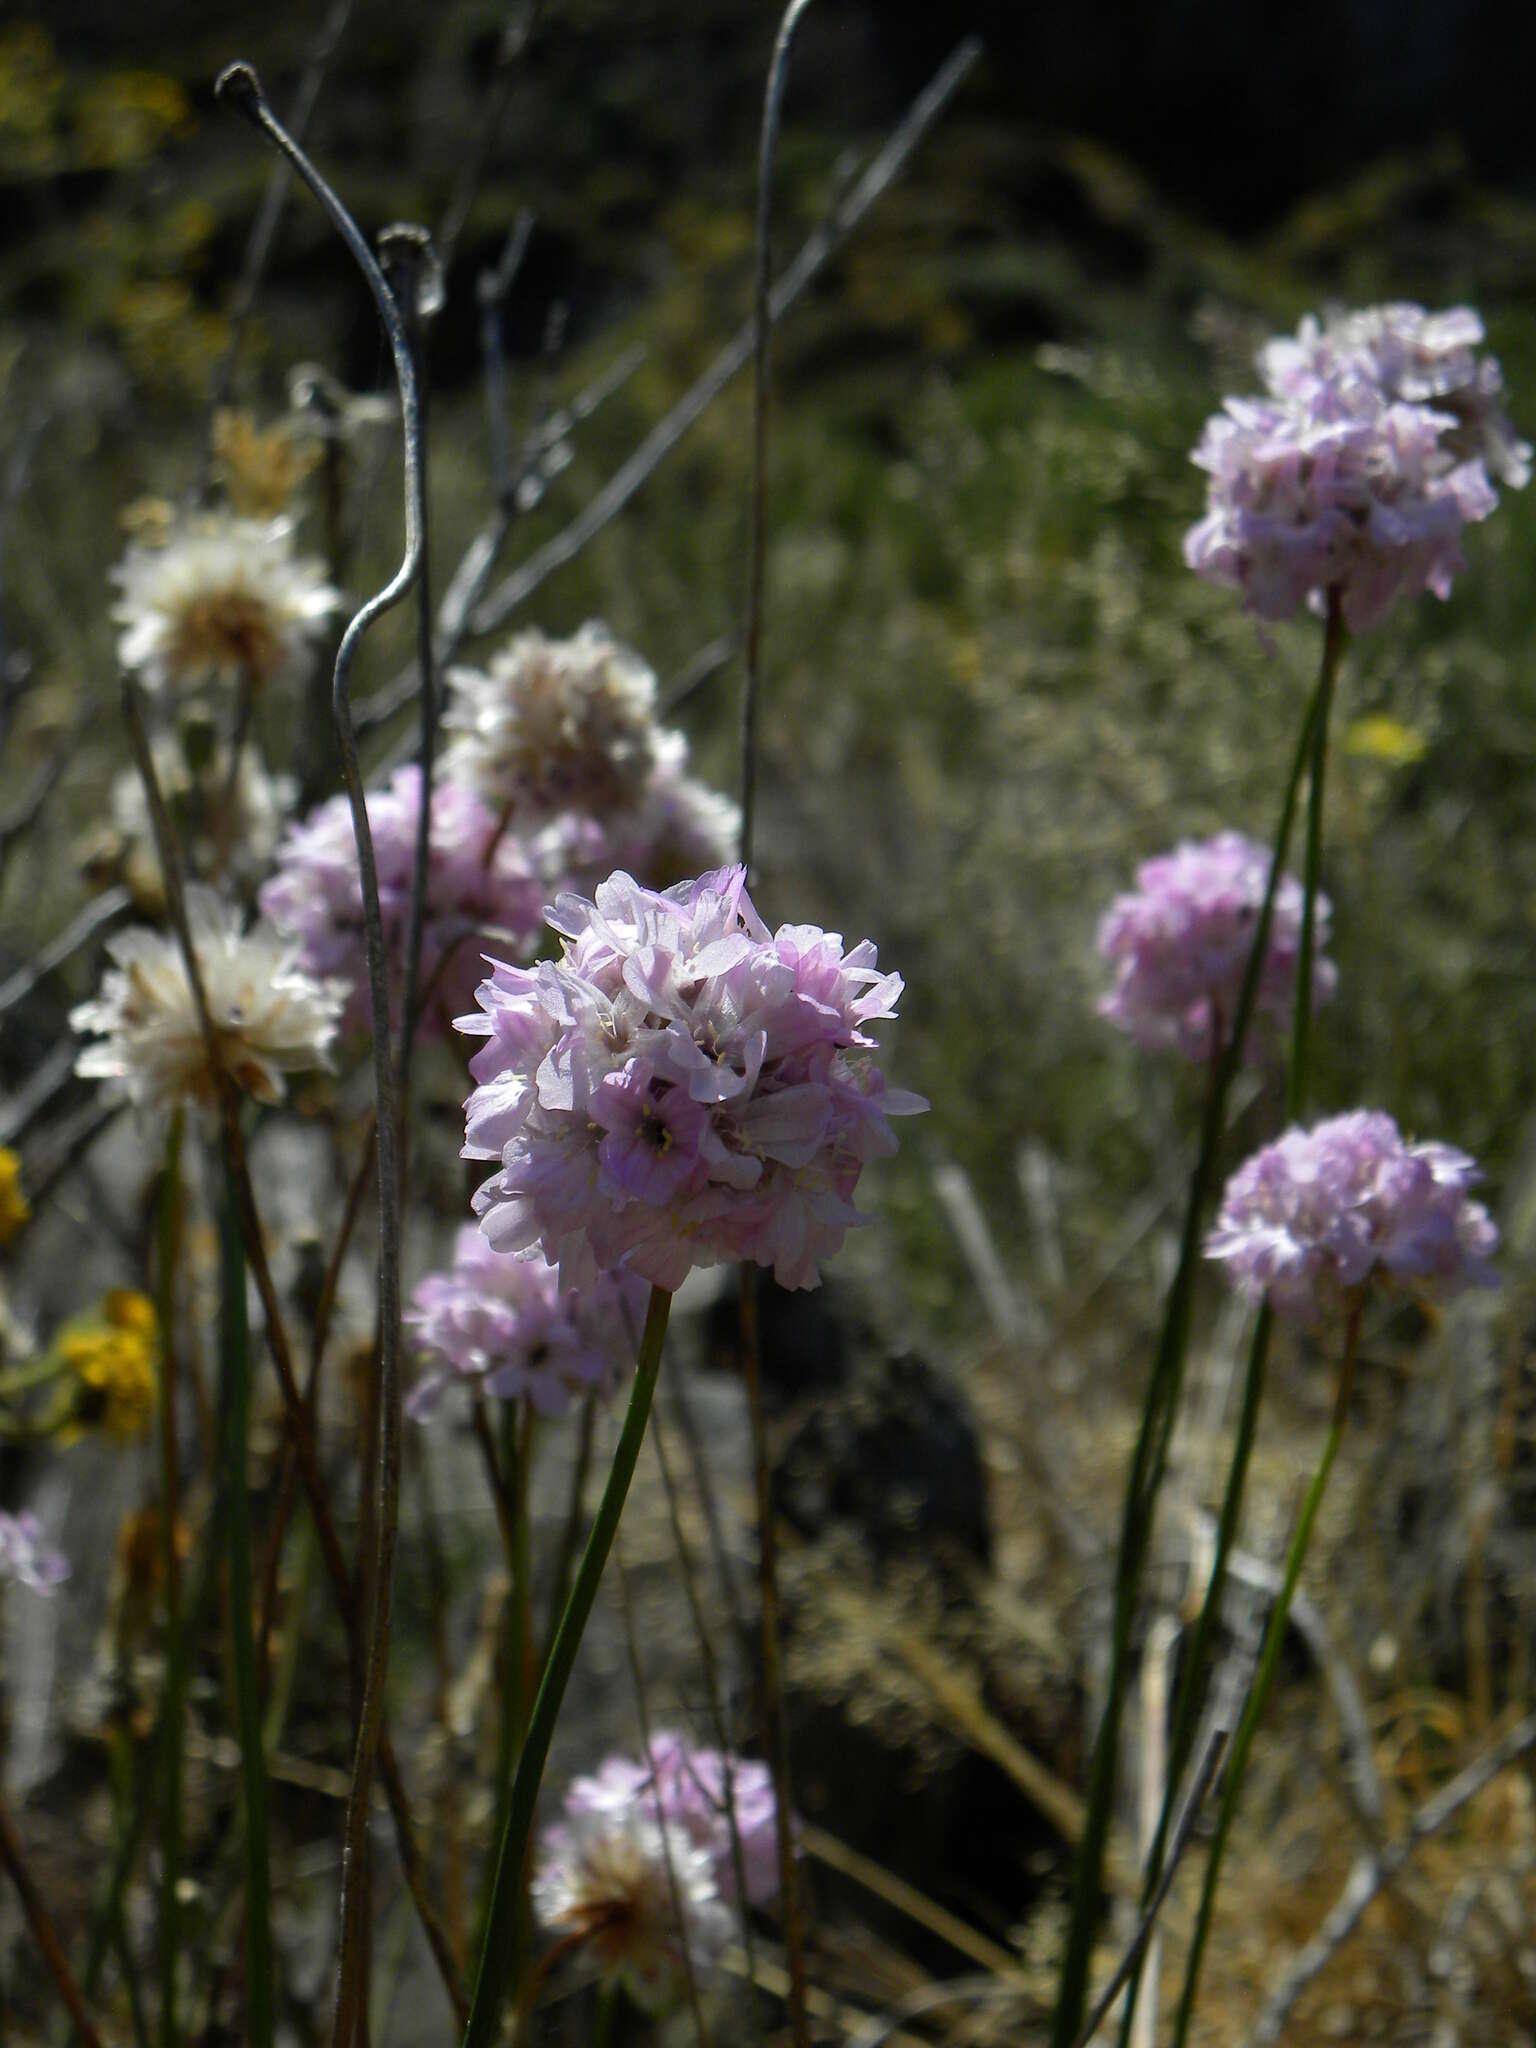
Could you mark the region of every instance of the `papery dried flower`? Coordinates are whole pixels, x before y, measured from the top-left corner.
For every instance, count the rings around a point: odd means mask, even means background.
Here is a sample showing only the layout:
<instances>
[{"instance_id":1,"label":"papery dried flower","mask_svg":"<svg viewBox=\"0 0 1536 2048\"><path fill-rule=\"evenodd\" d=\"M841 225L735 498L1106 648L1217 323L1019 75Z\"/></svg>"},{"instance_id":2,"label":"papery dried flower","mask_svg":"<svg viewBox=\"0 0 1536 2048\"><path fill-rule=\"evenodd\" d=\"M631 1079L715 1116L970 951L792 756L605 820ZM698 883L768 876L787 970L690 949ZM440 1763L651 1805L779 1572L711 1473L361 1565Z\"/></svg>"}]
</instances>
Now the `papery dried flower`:
<instances>
[{"instance_id":1,"label":"papery dried flower","mask_svg":"<svg viewBox=\"0 0 1536 2048\"><path fill-rule=\"evenodd\" d=\"M564 1822L545 1831L532 1887L535 1915L552 1934L583 1948L604 1980L619 1982L646 2009L657 2010L672 2001L682 1989L686 1964L707 1970L731 1936L732 1918L715 1885L710 1858L679 1825L663 1827L639 1800L602 1812L570 1812Z\"/></svg>"},{"instance_id":2,"label":"papery dried flower","mask_svg":"<svg viewBox=\"0 0 1536 2048\"><path fill-rule=\"evenodd\" d=\"M1377 623L1401 595L1427 590L1444 599L1463 563L1461 529L1488 516L1498 503L1488 473L1518 487L1529 475L1529 448L1517 439L1501 407L1502 378L1494 359L1476 355L1482 324L1468 308L1432 317L1413 305L1393 305L1303 323L1298 336L1269 342L1259 359L1269 396L1227 399L1223 412L1210 420L1192 459L1210 473L1207 516L1185 536L1185 559L1202 577L1241 589L1247 607L1264 619L1278 619L1337 588L1346 625L1361 629Z\"/></svg>"},{"instance_id":3,"label":"papery dried flower","mask_svg":"<svg viewBox=\"0 0 1536 2048\"><path fill-rule=\"evenodd\" d=\"M0 1247L10 1243L30 1218L31 1210L21 1185L21 1161L17 1153L9 1147L0 1147Z\"/></svg>"},{"instance_id":4,"label":"papery dried flower","mask_svg":"<svg viewBox=\"0 0 1536 2048\"><path fill-rule=\"evenodd\" d=\"M68 1324L55 1338L51 1353L79 1385L63 1419L62 1436L66 1441L87 1429L98 1429L117 1442L128 1442L144 1433L154 1413L160 1348L158 1323L153 1305L145 1295L129 1290L114 1290L107 1295L97 1316Z\"/></svg>"},{"instance_id":5,"label":"papery dried flower","mask_svg":"<svg viewBox=\"0 0 1536 2048\"><path fill-rule=\"evenodd\" d=\"M601 857L585 861L577 868L577 887L588 878L593 885L609 873L623 870L650 887L666 888L685 878L714 870L730 862L740 841L741 811L735 802L669 763L659 766L635 807L593 822L602 842Z\"/></svg>"},{"instance_id":6,"label":"papery dried flower","mask_svg":"<svg viewBox=\"0 0 1536 2048\"><path fill-rule=\"evenodd\" d=\"M420 1419L434 1411L444 1390L457 1379L499 1400L527 1400L540 1415L563 1415L580 1394L607 1394L632 1365L645 1307L645 1291L640 1281L605 1275L584 1293L561 1293L557 1273L541 1256L496 1252L479 1229L470 1224L459 1231L451 1270L429 1275L418 1285L403 1319L430 1368L407 1399L407 1412Z\"/></svg>"},{"instance_id":7,"label":"papery dried flower","mask_svg":"<svg viewBox=\"0 0 1536 2048\"><path fill-rule=\"evenodd\" d=\"M158 546L131 545L112 573L121 593L112 615L123 629L118 646L119 661L153 690L187 691L209 683L265 686L281 675L299 669L340 601L320 562L294 554L292 527L283 520L259 521L222 513L199 513L178 524Z\"/></svg>"},{"instance_id":8,"label":"papery dried flower","mask_svg":"<svg viewBox=\"0 0 1536 2048\"><path fill-rule=\"evenodd\" d=\"M599 886L595 901L562 895L548 919L565 941L562 960L523 970L496 962L461 1030L490 1041L469 1063L478 1087L468 1100L465 1156L500 1162L474 1201L489 1240L504 1251L540 1244L567 1287L590 1287L598 1271L620 1267L673 1291L693 1267L743 1260L771 1266L784 1286L811 1287L848 1228L864 1220L851 1201L863 1164L896 1148L886 1117L926 1108L920 1098L887 1089L864 1026L893 1014L902 979L879 973L868 941L844 955L841 937L806 925L767 930L746 894L743 868L721 869L658 895L620 872Z\"/></svg>"},{"instance_id":9,"label":"papery dried flower","mask_svg":"<svg viewBox=\"0 0 1536 2048\"><path fill-rule=\"evenodd\" d=\"M269 866L297 786L292 777L270 774L253 742L245 743L230 787L230 746L212 734L198 731L192 747L184 734L157 733L151 742L155 770L190 875L233 881L252 880ZM163 877L143 780L132 768L115 778L109 797L110 823L96 829L80 847L81 864L121 877L141 909L157 913L164 909Z\"/></svg>"},{"instance_id":10,"label":"papery dried flower","mask_svg":"<svg viewBox=\"0 0 1536 2048\"><path fill-rule=\"evenodd\" d=\"M70 1575L71 1567L64 1555L44 1540L40 1523L34 1514L26 1512L15 1515L0 1510L0 1582L9 1581L21 1584L40 1594L49 1595Z\"/></svg>"},{"instance_id":11,"label":"papery dried flower","mask_svg":"<svg viewBox=\"0 0 1536 2048\"><path fill-rule=\"evenodd\" d=\"M1271 852L1237 832L1227 831L1205 842L1188 842L1137 867L1137 891L1117 897L1099 927L1098 951L1117 968L1116 987L1099 1001L1098 1012L1153 1050L1176 1046L1190 1059L1203 1060L1227 1044L1270 872ZM1304 898L1300 882L1284 874L1277 885L1265 958L1256 997L1257 1010L1282 1015L1293 1001L1298 963ZM1315 1005L1333 995L1337 976L1332 962L1324 958L1331 912L1327 897L1319 893L1316 903L1312 992Z\"/></svg>"},{"instance_id":12,"label":"papery dried flower","mask_svg":"<svg viewBox=\"0 0 1536 2048\"><path fill-rule=\"evenodd\" d=\"M495 811L509 810L523 831L567 811L596 818L638 803L662 759L686 750L680 737L657 726L655 677L651 669L598 622L589 622L567 640L551 640L535 629L515 635L483 671L463 667L449 670L443 725L450 738L444 754L444 775L468 783Z\"/></svg>"},{"instance_id":13,"label":"papery dried flower","mask_svg":"<svg viewBox=\"0 0 1536 2048\"><path fill-rule=\"evenodd\" d=\"M300 970L294 946L264 926L242 933L239 913L208 889L193 887L187 898L193 945L217 1043L217 1071L210 1061L179 943L171 936L138 926L113 936L106 948L116 965L104 975L99 995L70 1012L72 1029L101 1039L82 1050L75 1069L84 1078L116 1081L135 1105L154 1108L190 1101L209 1107L217 1106L222 1076L263 1103L282 1100L285 1073L325 1066L346 994L343 984L316 979Z\"/></svg>"},{"instance_id":14,"label":"papery dried flower","mask_svg":"<svg viewBox=\"0 0 1536 2048\"><path fill-rule=\"evenodd\" d=\"M1479 352L1486 337L1482 319L1471 307L1461 307L1434 314L1413 303L1395 302L1352 312L1332 311L1324 321L1306 315L1295 337L1276 337L1260 351L1260 370L1267 388L1279 397L1289 396L1354 364L1377 383L1389 399L1424 405L1452 416L1455 426L1445 439L1447 450L1461 459L1481 459L1491 477L1516 489L1525 486L1531 474L1531 446L1520 440L1503 407L1503 375L1496 358Z\"/></svg>"},{"instance_id":15,"label":"papery dried flower","mask_svg":"<svg viewBox=\"0 0 1536 2048\"><path fill-rule=\"evenodd\" d=\"M693 1746L671 1731L655 1731L650 1738L649 1761L616 1756L606 1759L594 1774L573 1779L565 1799L566 1814L615 1814L634 1807L683 1830L694 1844L709 1856L716 1889L727 1902L736 1898L735 1857L730 1833L733 1811L748 1903L766 1905L779 1893L775 1796L771 1773L766 1763Z\"/></svg>"},{"instance_id":16,"label":"papery dried flower","mask_svg":"<svg viewBox=\"0 0 1536 2048\"><path fill-rule=\"evenodd\" d=\"M422 1030L440 1035L469 1000L480 973L487 926L500 933L498 944L527 958L538 941L546 884L519 835L504 828L470 788L445 778L433 786L421 966ZM262 913L297 942L301 964L314 975L344 975L353 987L346 1022L361 1029L370 1025L361 884L350 805L341 795L328 800L288 831L273 875L259 893ZM421 793L420 768L409 764L397 770L388 788L367 793L393 1008L399 1003Z\"/></svg>"},{"instance_id":17,"label":"papery dried flower","mask_svg":"<svg viewBox=\"0 0 1536 2048\"><path fill-rule=\"evenodd\" d=\"M1253 1299L1267 1296L1276 1314L1313 1325L1376 1280L1442 1292L1469 1284L1488 1284L1499 1236L1484 1207L1467 1194L1482 1176L1470 1157L1442 1143L1405 1143L1391 1117L1379 1112L1354 1111L1306 1129L1294 1128L1247 1161L1227 1183L1214 1230L1206 1240L1206 1255L1224 1264L1230 1283Z\"/></svg>"},{"instance_id":18,"label":"papery dried flower","mask_svg":"<svg viewBox=\"0 0 1536 2048\"><path fill-rule=\"evenodd\" d=\"M296 437L285 422L261 431L249 413L221 408L214 417L212 441L215 474L234 510L243 516L269 520L282 513L319 458L313 439Z\"/></svg>"}]
</instances>

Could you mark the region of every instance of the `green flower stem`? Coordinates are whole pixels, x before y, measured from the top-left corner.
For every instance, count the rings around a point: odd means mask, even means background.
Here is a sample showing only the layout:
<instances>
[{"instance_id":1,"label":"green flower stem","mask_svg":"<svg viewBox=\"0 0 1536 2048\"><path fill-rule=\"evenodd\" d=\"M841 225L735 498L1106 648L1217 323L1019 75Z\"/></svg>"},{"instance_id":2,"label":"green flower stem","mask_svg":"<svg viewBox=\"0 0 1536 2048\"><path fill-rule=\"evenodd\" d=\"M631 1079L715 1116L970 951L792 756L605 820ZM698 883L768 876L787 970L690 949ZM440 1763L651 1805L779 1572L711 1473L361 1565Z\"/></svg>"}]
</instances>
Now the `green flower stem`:
<instances>
[{"instance_id":1,"label":"green flower stem","mask_svg":"<svg viewBox=\"0 0 1536 2048\"><path fill-rule=\"evenodd\" d=\"M178 1893L181 1874L182 1822L182 1762L185 1734L186 1667L176 1536L179 1502L175 1367L176 1277L181 1230L181 1154L185 1113L179 1105L170 1117L159 1197L157 1228L156 1313L159 1331L161 1497L159 1518L160 1564L165 1603L165 1686L160 1729L161 1785L161 1896L159 1929L160 2039L163 2048L174 2048L177 2040L177 1966L181 1945Z\"/></svg>"},{"instance_id":2,"label":"green flower stem","mask_svg":"<svg viewBox=\"0 0 1536 2048\"><path fill-rule=\"evenodd\" d=\"M505 1537L510 1584L502 1647L502 1697L496 1773L496 1807L492 1838L499 1846L505 1828L514 1773L525 1740L534 1681L531 1624L531 1468L534 1423L531 1412L520 1418L521 1403L503 1403L500 1460L488 1468ZM499 1861L489 1864L474 1942L477 1951L483 1944ZM526 1898L517 1913L517 1964L520 1969L531 1924Z\"/></svg>"},{"instance_id":3,"label":"green flower stem","mask_svg":"<svg viewBox=\"0 0 1536 2048\"><path fill-rule=\"evenodd\" d=\"M503 1831L486 1931L463 2048L494 2048L513 1966L516 1923L537 1798L553 1732L631 1482L655 1392L671 1300L668 1292L652 1287L635 1379L614 1460L569 1598L552 1643L514 1779L506 1825Z\"/></svg>"},{"instance_id":4,"label":"green flower stem","mask_svg":"<svg viewBox=\"0 0 1536 2048\"><path fill-rule=\"evenodd\" d=\"M1193 1746L1204 1698L1206 1677L1222 1603L1230 1555L1237 1536L1262 1393L1274 1317L1266 1301L1260 1310L1249 1347L1237 1432L1217 1529L1211 1574L1176 1693L1162 1810L1145 1865L1142 1901L1144 1910L1160 1879L1169 1830ZM1332 701L1345 638L1337 593L1331 593L1319 676L1304 725L1297 765L1305 758L1309 767L1303 909L1285 1111L1288 1125L1303 1113L1307 1091L1317 904L1319 889L1325 766ZM1120 2027L1121 2048L1128 2044L1140 1983L1139 1967L1131 1980ZM1293 776L1284 828L1287 838L1297 784Z\"/></svg>"},{"instance_id":5,"label":"green flower stem","mask_svg":"<svg viewBox=\"0 0 1536 2048\"><path fill-rule=\"evenodd\" d=\"M250 2048L273 2048L273 1986L268 1838L268 1797L255 1659L251 1546L247 1485L250 1379L244 1242L231 1169L221 1214L221 1332L222 1460L227 1500L225 1524L230 1632L242 1774L246 1879L245 1914L247 1994L246 2035Z\"/></svg>"},{"instance_id":6,"label":"green flower stem","mask_svg":"<svg viewBox=\"0 0 1536 2048\"><path fill-rule=\"evenodd\" d=\"M1228 1757L1224 1790L1203 1883L1198 1915L1175 2027L1174 2048L1185 2048L1196 2000L1203 1957L1210 1930L1224 1852L1235 1813L1253 1740L1275 1682L1291 1604L1326 1487L1341 1441L1352 1389L1361 1311L1358 1297L1350 1306L1334 1413L1322 1457L1306 1495L1288 1554L1283 1584L1269 1614L1256 1675Z\"/></svg>"},{"instance_id":7,"label":"green flower stem","mask_svg":"<svg viewBox=\"0 0 1536 2048\"><path fill-rule=\"evenodd\" d=\"M1146 1550L1181 1388L1202 1222L1215 1174L1230 1087L1240 1065L1268 947L1275 898L1288 849L1302 778L1314 756L1325 693L1321 677L1307 709L1285 790L1269 876L1224 1055L1212 1067L1197 1160L1189 1188L1175 1273L1171 1284L1125 1496L1117 1562L1108 1692L1091 1762L1086 1815L1076 1863L1070 1925L1051 2037L1052 2048L1072 2048L1086 2011L1089 1972L1112 1812L1121 1722L1128 1689L1131 1644Z\"/></svg>"}]
</instances>

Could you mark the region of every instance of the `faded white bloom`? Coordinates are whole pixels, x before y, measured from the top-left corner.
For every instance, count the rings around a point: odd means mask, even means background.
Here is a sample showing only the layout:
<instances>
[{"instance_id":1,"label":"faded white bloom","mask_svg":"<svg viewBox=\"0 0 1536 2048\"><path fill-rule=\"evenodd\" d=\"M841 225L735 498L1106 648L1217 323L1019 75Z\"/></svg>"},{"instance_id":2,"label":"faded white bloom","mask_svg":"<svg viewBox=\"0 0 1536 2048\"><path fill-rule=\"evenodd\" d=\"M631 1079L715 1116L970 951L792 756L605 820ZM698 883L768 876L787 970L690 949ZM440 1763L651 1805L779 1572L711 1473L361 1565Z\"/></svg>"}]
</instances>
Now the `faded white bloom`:
<instances>
[{"instance_id":1,"label":"faded white bloom","mask_svg":"<svg viewBox=\"0 0 1536 2048\"><path fill-rule=\"evenodd\" d=\"M619 643L601 622L589 622L569 639L552 640L536 629L515 635L484 670L450 669L443 725L452 736L444 757L444 776L468 783L494 809L513 808L522 831L566 811L599 818L637 803L659 767L687 752L681 737L657 727L655 674L636 653Z\"/></svg>"},{"instance_id":2,"label":"faded white bloom","mask_svg":"<svg viewBox=\"0 0 1536 2048\"><path fill-rule=\"evenodd\" d=\"M315 980L295 967L295 948L264 925L242 934L239 913L205 888L188 891L188 910L194 948L218 1045L218 1068L241 1090L268 1104L283 1099L283 1074L325 1065L348 989L343 982ZM106 972L98 996L70 1013L73 1030L99 1039L81 1052L75 1070L84 1078L114 1081L137 1106L155 1108L187 1101L216 1106L220 1078L210 1060L179 945L173 936L136 926L107 942L115 966Z\"/></svg>"},{"instance_id":3,"label":"faded white bloom","mask_svg":"<svg viewBox=\"0 0 1536 2048\"><path fill-rule=\"evenodd\" d=\"M209 737L204 759L188 758L201 751L176 734L157 733L151 743L156 776L173 819L190 870L199 876L220 873L254 879L269 868L297 790L294 778L269 772L252 740L243 746L231 789L229 743ZM164 900L159 858L142 778L134 768L115 778L109 798L110 823L89 838L86 857L105 859L117 867L138 904L159 910Z\"/></svg>"},{"instance_id":4,"label":"faded white bloom","mask_svg":"<svg viewBox=\"0 0 1536 2048\"><path fill-rule=\"evenodd\" d=\"M153 689L189 690L205 684L247 681L257 688L298 667L340 601L319 561L294 554L292 525L284 519L265 521L214 512L196 514L173 527L159 547L132 543L111 574L121 593L112 615L123 629L118 642L119 661Z\"/></svg>"},{"instance_id":5,"label":"faded white bloom","mask_svg":"<svg viewBox=\"0 0 1536 2048\"><path fill-rule=\"evenodd\" d=\"M681 1989L686 1959L707 1968L730 1938L733 1918L718 1890L711 1860L679 1823L663 1828L636 1799L614 1810L567 1813L563 1823L546 1831L532 1893L537 1918L552 1934L583 1946L604 1980L619 1980L639 2004L654 2010L667 2004ZM673 1893L674 1881L682 1913L681 1927Z\"/></svg>"}]
</instances>

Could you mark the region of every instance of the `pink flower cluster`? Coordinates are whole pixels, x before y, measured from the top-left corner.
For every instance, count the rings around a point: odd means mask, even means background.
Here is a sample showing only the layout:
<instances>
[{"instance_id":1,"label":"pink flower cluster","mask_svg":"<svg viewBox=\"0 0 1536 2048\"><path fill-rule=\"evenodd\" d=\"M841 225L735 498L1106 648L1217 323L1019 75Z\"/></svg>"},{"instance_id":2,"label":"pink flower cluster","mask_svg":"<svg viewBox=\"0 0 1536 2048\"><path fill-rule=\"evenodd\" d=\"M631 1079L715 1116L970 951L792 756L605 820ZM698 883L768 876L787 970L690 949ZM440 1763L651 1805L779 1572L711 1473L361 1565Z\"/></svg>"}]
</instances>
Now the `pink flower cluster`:
<instances>
[{"instance_id":1,"label":"pink flower cluster","mask_svg":"<svg viewBox=\"0 0 1536 2048\"><path fill-rule=\"evenodd\" d=\"M599 1271L620 1267L673 1291L693 1267L745 1260L773 1268L782 1285L809 1288L860 1214L851 1201L864 1162L895 1150L887 1117L926 1108L920 1098L886 1088L865 1026L893 1014L902 978L879 972L872 943L844 952L840 935L788 924L771 934L746 895L744 869L735 866L657 894L619 872L597 887L595 901L563 894L547 918L564 940L562 960L524 969L497 963L459 1029L488 1041L472 1060L464 1156L499 1162L474 1199L487 1237L504 1252L540 1244L567 1288L587 1289Z\"/></svg>"},{"instance_id":2,"label":"pink flower cluster","mask_svg":"<svg viewBox=\"0 0 1536 2048\"><path fill-rule=\"evenodd\" d=\"M13 1581L44 1595L50 1594L70 1573L71 1568L66 1558L44 1540L39 1522L34 1514L25 1512L15 1515L0 1510L0 1582Z\"/></svg>"},{"instance_id":3,"label":"pink flower cluster","mask_svg":"<svg viewBox=\"0 0 1536 2048\"><path fill-rule=\"evenodd\" d=\"M576 1779L567 1790L561 1821L544 1832L532 1895L540 1920L561 1939L582 1946L602 1976L624 1982L644 2007L659 2008L678 1994L686 1958L696 1970L711 1968L734 1930L736 1891L730 1817L734 1811L749 1904L767 1903L777 1892L774 1794L766 1766L689 1747L674 1734L656 1734L648 1762L610 1757L594 1775Z\"/></svg>"},{"instance_id":4,"label":"pink flower cluster","mask_svg":"<svg viewBox=\"0 0 1536 2048\"><path fill-rule=\"evenodd\" d=\"M495 928L501 944L526 957L537 943L546 884L528 848L463 784L443 781L433 788L421 974L423 1031L443 1036L454 1016L470 1002L480 973L484 928ZM346 1021L364 1029L369 1021L361 888L350 806L338 795L289 828L273 874L260 891L262 913L300 945L299 965L315 976L345 976L353 985ZM397 770L388 788L370 792L367 799L389 966L392 1011L398 1007L421 796L420 768L409 764Z\"/></svg>"},{"instance_id":5,"label":"pink flower cluster","mask_svg":"<svg viewBox=\"0 0 1536 2048\"><path fill-rule=\"evenodd\" d=\"M733 1810L748 1903L759 1906L772 1900L779 1890L775 1793L767 1764L689 1745L677 1733L657 1730L651 1737L648 1761L609 1757L595 1774L575 1779L567 1791L566 1814L613 1814L635 1805L678 1827L708 1856L715 1884L721 1897L734 1902L737 1893L730 1823Z\"/></svg>"},{"instance_id":6,"label":"pink flower cluster","mask_svg":"<svg viewBox=\"0 0 1536 2048\"><path fill-rule=\"evenodd\" d=\"M1469 1156L1440 1143L1406 1143L1389 1115L1356 1110L1305 1130L1294 1128L1249 1159L1228 1181L1214 1229L1206 1241L1207 1256L1224 1263L1231 1283L1254 1300L1266 1296L1277 1315L1314 1325L1377 1277L1391 1283L1422 1284L1445 1292L1466 1284L1489 1284L1499 1234L1483 1206L1467 1195L1482 1176Z\"/></svg>"},{"instance_id":7,"label":"pink flower cluster","mask_svg":"<svg viewBox=\"0 0 1536 2048\"><path fill-rule=\"evenodd\" d=\"M563 1415L581 1393L608 1394L632 1363L645 1306L644 1285L626 1276L605 1275L581 1295L560 1292L558 1273L538 1254L523 1256L497 1251L473 1224L458 1232L452 1268L423 1278L404 1317L429 1368L407 1398L407 1413L422 1420L436 1408L446 1387L460 1381L503 1401L526 1400L540 1416Z\"/></svg>"},{"instance_id":8,"label":"pink flower cluster","mask_svg":"<svg viewBox=\"0 0 1536 2048\"><path fill-rule=\"evenodd\" d=\"M1099 1013L1151 1049L1177 1046L1189 1059L1202 1060L1226 1045L1269 877L1271 857L1268 849L1232 830L1203 842L1187 842L1137 868L1135 892L1119 895L1099 925L1098 950L1117 970L1116 986L1098 1002ZM1283 1014L1293 1000L1302 928L1303 892L1299 881L1284 874L1277 885L1268 943L1256 999L1259 1011ZM1322 957L1331 914L1328 899L1318 894L1312 999L1318 1005L1333 994L1337 977L1333 963Z\"/></svg>"},{"instance_id":9,"label":"pink flower cluster","mask_svg":"<svg viewBox=\"0 0 1536 2048\"><path fill-rule=\"evenodd\" d=\"M1345 623L1356 630L1378 623L1400 596L1427 589L1444 599L1464 564L1461 529L1487 517L1498 504L1488 470L1512 485L1526 481L1529 451L1515 438L1498 402L1503 383L1496 363L1474 353L1482 325L1468 309L1431 317L1415 307L1387 306L1320 324L1306 320L1297 338L1270 342L1259 358L1268 396L1229 399L1207 425L1192 459L1209 474L1207 515L1185 535L1185 561L1206 579L1240 589L1248 608L1266 620L1288 617L1303 601L1318 604L1329 589L1339 590Z\"/></svg>"}]
</instances>

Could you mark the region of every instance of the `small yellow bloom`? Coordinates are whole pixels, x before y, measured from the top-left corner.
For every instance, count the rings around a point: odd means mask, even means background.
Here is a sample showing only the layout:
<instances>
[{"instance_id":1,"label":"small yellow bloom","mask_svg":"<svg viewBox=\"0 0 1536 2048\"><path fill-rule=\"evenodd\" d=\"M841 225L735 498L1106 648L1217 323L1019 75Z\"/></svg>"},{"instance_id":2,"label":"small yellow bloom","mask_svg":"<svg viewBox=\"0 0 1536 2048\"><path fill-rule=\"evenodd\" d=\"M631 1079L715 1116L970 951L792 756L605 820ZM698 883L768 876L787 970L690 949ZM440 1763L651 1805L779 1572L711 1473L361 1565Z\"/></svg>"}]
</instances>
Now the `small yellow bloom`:
<instances>
[{"instance_id":1,"label":"small yellow bloom","mask_svg":"<svg viewBox=\"0 0 1536 2048\"><path fill-rule=\"evenodd\" d=\"M0 1147L0 1246L9 1243L30 1218L31 1211L21 1187L21 1163L18 1155L10 1148Z\"/></svg>"},{"instance_id":2,"label":"small yellow bloom","mask_svg":"<svg viewBox=\"0 0 1536 2048\"><path fill-rule=\"evenodd\" d=\"M1428 750L1428 741L1423 734L1384 714L1362 716L1347 727L1343 735L1343 745L1346 753L1378 760L1393 766L1411 765L1423 760Z\"/></svg>"},{"instance_id":3,"label":"small yellow bloom","mask_svg":"<svg viewBox=\"0 0 1536 2048\"><path fill-rule=\"evenodd\" d=\"M153 1305L145 1295L128 1290L113 1290L102 1303L101 1320L77 1323L66 1328L56 1340L56 1355L80 1383L71 1420L71 1434L85 1428L97 1428L117 1442L127 1442L144 1433L154 1415L159 1348L157 1322Z\"/></svg>"}]
</instances>

